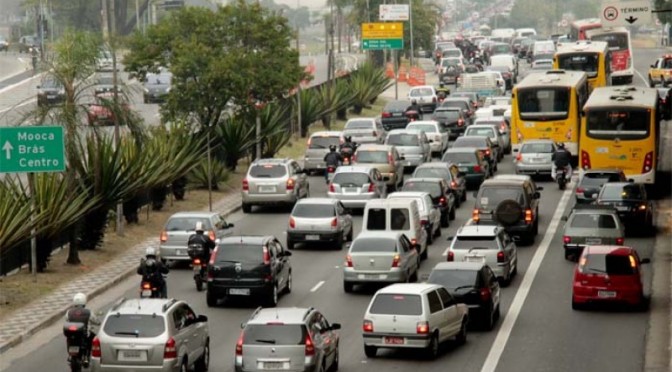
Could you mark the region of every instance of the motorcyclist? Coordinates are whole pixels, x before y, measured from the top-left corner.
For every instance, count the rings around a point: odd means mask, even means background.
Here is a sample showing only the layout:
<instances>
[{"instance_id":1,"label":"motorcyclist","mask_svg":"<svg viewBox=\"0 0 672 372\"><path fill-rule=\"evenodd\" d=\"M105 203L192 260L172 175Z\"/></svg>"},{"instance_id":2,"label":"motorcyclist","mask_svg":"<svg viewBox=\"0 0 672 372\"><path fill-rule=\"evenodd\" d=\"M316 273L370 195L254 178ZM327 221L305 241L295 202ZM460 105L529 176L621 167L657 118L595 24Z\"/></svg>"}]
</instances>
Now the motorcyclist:
<instances>
[{"instance_id":1,"label":"motorcyclist","mask_svg":"<svg viewBox=\"0 0 672 372\"><path fill-rule=\"evenodd\" d=\"M565 148L565 144L559 141L556 145L556 151L552 155L552 159L553 163L551 175L554 180L556 179L556 172L558 168L567 168L567 178L571 177L572 172L571 163L572 154Z\"/></svg>"},{"instance_id":2,"label":"motorcyclist","mask_svg":"<svg viewBox=\"0 0 672 372\"><path fill-rule=\"evenodd\" d=\"M137 274L141 275L143 280L146 280L161 290L161 298L167 298L167 284L163 276L164 275L169 273L169 269L157 258L155 247L148 247L145 253L145 257L141 259L140 265L137 270Z\"/></svg>"},{"instance_id":3,"label":"motorcyclist","mask_svg":"<svg viewBox=\"0 0 672 372\"><path fill-rule=\"evenodd\" d=\"M357 146L355 142L352 141L352 137L350 136L345 136L344 139L344 143L340 146L341 150L346 149L348 149L352 151L350 152L354 152Z\"/></svg>"},{"instance_id":4,"label":"motorcyclist","mask_svg":"<svg viewBox=\"0 0 672 372\"><path fill-rule=\"evenodd\" d=\"M216 248L216 244L209 236L204 234L204 230L203 223L199 221L195 225L195 233L190 236L188 240L188 247L195 245L200 245L203 249L200 257L201 261L205 263L209 262L212 251ZM201 267L201 275L203 275L205 268Z\"/></svg>"},{"instance_id":5,"label":"motorcyclist","mask_svg":"<svg viewBox=\"0 0 672 372\"><path fill-rule=\"evenodd\" d=\"M325 155L324 159L327 168L332 167L337 168L341 164L343 159L339 152L336 151L337 149L335 145L329 145L330 152ZM329 183L329 172L325 170L325 179L326 183Z\"/></svg>"},{"instance_id":6,"label":"motorcyclist","mask_svg":"<svg viewBox=\"0 0 672 372\"><path fill-rule=\"evenodd\" d=\"M100 321L95 314L86 308L87 300L86 294L80 292L74 295L72 307L66 311L65 318L66 322L79 323L85 324L87 343L87 352L83 353L86 357L83 362L85 368L88 367L89 360L88 357L92 342L97 332L97 327L101 324Z\"/></svg>"},{"instance_id":7,"label":"motorcyclist","mask_svg":"<svg viewBox=\"0 0 672 372\"><path fill-rule=\"evenodd\" d=\"M443 98L445 99L450 93L450 89L447 87L446 87L444 82L442 81L439 82L439 86L436 90L437 92L437 96L439 99Z\"/></svg>"}]
</instances>

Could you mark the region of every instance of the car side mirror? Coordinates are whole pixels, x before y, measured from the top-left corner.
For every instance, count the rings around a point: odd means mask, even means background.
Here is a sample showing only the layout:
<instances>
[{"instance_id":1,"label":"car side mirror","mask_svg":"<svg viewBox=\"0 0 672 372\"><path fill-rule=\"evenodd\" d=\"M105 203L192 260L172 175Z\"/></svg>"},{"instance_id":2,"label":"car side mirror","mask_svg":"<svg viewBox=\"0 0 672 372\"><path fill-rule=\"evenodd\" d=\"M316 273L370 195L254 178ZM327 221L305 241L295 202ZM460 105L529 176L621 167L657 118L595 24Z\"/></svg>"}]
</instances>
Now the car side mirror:
<instances>
[{"instance_id":1,"label":"car side mirror","mask_svg":"<svg viewBox=\"0 0 672 372\"><path fill-rule=\"evenodd\" d=\"M597 199L598 195L598 192L594 192L592 193L588 196L588 197L592 199Z\"/></svg>"},{"instance_id":2,"label":"car side mirror","mask_svg":"<svg viewBox=\"0 0 672 372\"><path fill-rule=\"evenodd\" d=\"M405 160L405 157L404 156L400 156L399 159L400 160Z\"/></svg>"},{"instance_id":3,"label":"car side mirror","mask_svg":"<svg viewBox=\"0 0 672 372\"><path fill-rule=\"evenodd\" d=\"M242 322L240 325L241 329L244 329L246 326L246 322Z\"/></svg>"},{"instance_id":4,"label":"car side mirror","mask_svg":"<svg viewBox=\"0 0 672 372\"><path fill-rule=\"evenodd\" d=\"M540 193L539 192L535 192L534 194L534 198L537 199L541 198L540 197Z\"/></svg>"},{"instance_id":5,"label":"car side mirror","mask_svg":"<svg viewBox=\"0 0 672 372\"><path fill-rule=\"evenodd\" d=\"M292 252L290 251L283 251L282 255L283 257L287 257L292 256Z\"/></svg>"},{"instance_id":6,"label":"car side mirror","mask_svg":"<svg viewBox=\"0 0 672 372\"><path fill-rule=\"evenodd\" d=\"M568 221L568 217L566 216L562 216L561 219L561 221L566 222Z\"/></svg>"},{"instance_id":7,"label":"car side mirror","mask_svg":"<svg viewBox=\"0 0 672 372\"><path fill-rule=\"evenodd\" d=\"M341 324L339 323L332 323L330 328L332 329L330 330L340 330L341 328Z\"/></svg>"},{"instance_id":8,"label":"car side mirror","mask_svg":"<svg viewBox=\"0 0 672 372\"><path fill-rule=\"evenodd\" d=\"M537 186L536 189L538 191L542 191L543 189L543 187L541 186Z\"/></svg>"},{"instance_id":9,"label":"car side mirror","mask_svg":"<svg viewBox=\"0 0 672 372\"><path fill-rule=\"evenodd\" d=\"M633 179L628 179L629 184L630 183L634 183L636 181Z\"/></svg>"},{"instance_id":10,"label":"car side mirror","mask_svg":"<svg viewBox=\"0 0 672 372\"><path fill-rule=\"evenodd\" d=\"M515 153L519 152L519 149L518 148L514 148L513 151Z\"/></svg>"},{"instance_id":11,"label":"car side mirror","mask_svg":"<svg viewBox=\"0 0 672 372\"><path fill-rule=\"evenodd\" d=\"M196 322L197 322L201 323L206 322L208 321L208 317L206 315L202 315L202 314L197 317Z\"/></svg>"},{"instance_id":12,"label":"car side mirror","mask_svg":"<svg viewBox=\"0 0 672 372\"><path fill-rule=\"evenodd\" d=\"M434 143L434 141L435 140L432 139L428 140L428 143Z\"/></svg>"},{"instance_id":13,"label":"car side mirror","mask_svg":"<svg viewBox=\"0 0 672 372\"><path fill-rule=\"evenodd\" d=\"M39 85L35 88L39 89L42 87Z\"/></svg>"},{"instance_id":14,"label":"car side mirror","mask_svg":"<svg viewBox=\"0 0 672 372\"><path fill-rule=\"evenodd\" d=\"M459 177L464 177L465 175L465 173L463 172L458 172L457 175Z\"/></svg>"},{"instance_id":15,"label":"car side mirror","mask_svg":"<svg viewBox=\"0 0 672 372\"><path fill-rule=\"evenodd\" d=\"M228 223L225 228L232 228L236 226L232 223Z\"/></svg>"},{"instance_id":16,"label":"car side mirror","mask_svg":"<svg viewBox=\"0 0 672 372\"><path fill-rule=\"evenodd\" d=\"M644 258L640 260L640 264L649 264L651 262L649 258Z\"/></svg>"}]
</instances>

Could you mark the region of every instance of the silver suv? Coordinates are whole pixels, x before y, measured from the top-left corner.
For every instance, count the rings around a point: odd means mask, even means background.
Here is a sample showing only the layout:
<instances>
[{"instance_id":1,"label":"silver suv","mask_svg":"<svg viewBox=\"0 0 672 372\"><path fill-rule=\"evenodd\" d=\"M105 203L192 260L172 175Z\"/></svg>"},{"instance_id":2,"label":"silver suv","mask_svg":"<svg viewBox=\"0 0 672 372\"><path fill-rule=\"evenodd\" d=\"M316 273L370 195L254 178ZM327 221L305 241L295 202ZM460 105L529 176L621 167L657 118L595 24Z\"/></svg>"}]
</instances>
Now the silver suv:
<instances>
[{"instance_id":1,"label":"silver suv","mask_svg":"<svg viewBox=\"0 0 672 372\"><path fill-rule=\"evenodd\" d=\"M102 323L100 331L92 342L91 367L92 372L121 371L141 371L181 372L193 369L197 372L206 372L209 367L209 330L207 316L197 315L187 303L173 299L122 299L109 310Z\"/></svg>"},{"instance_id":2,"label":"silver suv","mask_svg":"<svg viewBox=\"0 0 672 372\"><path fill-rule=\"evenodd\" d=\"M187 251L187 243L190 236L195 233L194 229L197 222L201 222L206 233L213 241L231 235L234 225L225 221L224 216L214 212L180 212L172 215L166 223L160 235L159 256L164 263L167 261L190 261Z\"/></svg>"},{"instance_id":3,"label":"silver suv","mask_svg":"<svg viewBox=\"0 0 672 372\"><path fill-rule=\"evenodd\" d=\"M343 203L343 205L349 208L363 208L368 200L385 198L387 194L387 185L381 173L376 167L361 166L342 166L338 167L329 185L327 193L328 197L336 199Z\"/></svg>"},{"instance_id":4,"label":"silver suv","mask_svg":"<svg viewBox=\"0 0 672 372\"><path fill-rule=\"evenodd\" d=\"M308 198L299 201L294 207L289 217L288 229L286 234L287 238L287 248L292 251L297 243L316 243L323 246L327 243L333 244L336 249L341 249L345 241L352 241L354 228L352 218L349 212L341 202L335 199L323 198Z\"/></svg>"},{"instance_id":5,"label":"silver suv","mask_svg":"<svg viewBox=\"0 0 672 372\"><path fill-rule=\"evenodd\" d=\"M246 176L242 182L242 209L244 213L251 213L253 205L274 205L283 204L292 205L298 200L309 196L309 183L305 172L295 160L289 159L281 159L270 158L255 160L249 168Z\"/></svg>"},{"instance_id":6,"label":"silver suv","mask_svg":"<svg viewBox=\"0 0 672 372\"><path fill-rule=\"evenodd\" d=\"M337 323L330 324L321 312L313 308L285 308L263 309L259 307L242 327L243 329L235 347L235 372L278 370L311 372L318 371L337 371L339 363L339 350L340 336L337 330L341 329L341 325Z\"/></svg>"}]
</instances>

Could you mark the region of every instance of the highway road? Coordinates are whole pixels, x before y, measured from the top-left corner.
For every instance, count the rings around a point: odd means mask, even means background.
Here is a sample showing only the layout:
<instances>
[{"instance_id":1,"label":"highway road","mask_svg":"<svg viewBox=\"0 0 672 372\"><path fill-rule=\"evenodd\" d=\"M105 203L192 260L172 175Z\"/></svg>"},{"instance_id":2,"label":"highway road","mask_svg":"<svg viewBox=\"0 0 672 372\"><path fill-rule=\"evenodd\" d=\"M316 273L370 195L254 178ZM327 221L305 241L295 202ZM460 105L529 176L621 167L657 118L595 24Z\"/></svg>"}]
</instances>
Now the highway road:
<instances>
[{"instance_id":1,"label":"highway road","mask_svg":"<svg viewBox=\"0 0 672 372\"><path fill-rule=\"evenodd\" d=\"M542 181L538 184L544 187L540 208L540 234L532 246L518 247L519 274L502 293L502 318L492 332L470 332L466 345L458 347L451 343L446 344L440 357L434 361L427 361L414 352L381 351L375 360L364 356L361 334L362 317L375 288L370 288L347 295L342 290L342 265L346 251L323 250L312 248L297 249L291 258L294 277L293 292L280 298L280 306L316 307L322 311L330 321L342 323L340 351L342 371L406 371L415 370L443 372L452 370L489 372L540 371L597 371L628 372L643 370L646 338L650 312L597 311L580 313L571 309L570 301L573 264L564 260L560 217L567 214L573 203L573 190L561 191L552 182ZM197 312L209 315L212 371L233 371L234 350L241 322L245 322L257 305L250 303L241 303L219 308L207 308L205 294L195 291L191 269L173 269L169 276L168 295L188 301ZM7 371L40 372L47 366L54 372L67 371L65 342L58 324L38 334L28 344L8 353L4 366ZM274 234L283 241L288 217L287 210L262 209L253 214L234 213L228 220L236 224L236 234ZM470 217L473 197L470 193L469 200L458 210L457 217L429 249L429 259L422 264L421 273L428 273L435 264L445 260L446 237L454 235L458 227ZM94 308L107 307L120 296L137 297L138 278L132 278L92 303ZM637 248L641 257L652 257L655 239L627 237L625 243ZM647 66L661 50L635 50L636 68L645 76ZM321 196L327 193L322 177L311 177L311 196ZM512 156L506 156L499 166L499 174L513 173ZM650 287L652 274L650 266L645 268L646 288ZM665 143L663 158L672 158L669 143ZM362 216L355 216L355 233L360 231Z\"/></svg>"}]
</instances>

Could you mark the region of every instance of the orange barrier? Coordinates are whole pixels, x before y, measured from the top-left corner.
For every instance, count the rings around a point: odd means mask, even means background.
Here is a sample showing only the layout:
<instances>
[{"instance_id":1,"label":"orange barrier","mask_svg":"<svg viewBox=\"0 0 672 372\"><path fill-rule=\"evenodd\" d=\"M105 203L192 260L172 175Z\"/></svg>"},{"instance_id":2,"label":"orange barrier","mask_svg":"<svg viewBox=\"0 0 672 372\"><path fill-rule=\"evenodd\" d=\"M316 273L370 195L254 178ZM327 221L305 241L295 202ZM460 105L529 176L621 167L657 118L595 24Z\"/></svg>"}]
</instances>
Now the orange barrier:
<instances>
[{"instance_id":1,"label":"orange barrier","mask_svg":"<svg viewBox=\"0 0 672 372\"><path fill-rule=\"evenodd\" d=\"M398 82L406 82L407 80L407 71L405 67L403 66L402 65L399 69L397 78Z\"/></svg>"},{"instance_id":2,"label":"orange barrier","mask_svg":"<svg viewBox=\"0 0 672 372\"><path fill-rule=\"evenodd\" d=\"M408 76L407 83L409 86L413 86L416 85L416 71L412 66L409 70Z\"/></svg>"},{"instance_id":3,"label":"orange barrier","mask_svg":"<svg viewBox=\"0 0 672 372\"><path fill-rule=\"evenodd\" d=\"M306 87L309 83L314 77L315 71L316 71L316 67L314 63L315 62L311 60L308 65L305 66L304 70L305 74L306 72L310 77L302 81L301 84Z\"/></svg>"},{"instance_id":4,"label":"orange barrier","mask_svg":"<svg viewBox=\"0 0 672 372\"><path fill-rule=\"evenodd\" d=\"M416 85L426 85L426 75L425 71L421 68L416 68Z\"/></svg>"},{"instance_id":5,"label":"orange barrier","mask_svg":"<svg viewBox=\"0 0 672 372\"><path fill-rule=\"evenodd\" d=\"M386 77L390 78L394 78L395 77L393 64L391 63L387 63L386 65L386 69L385 73Z\"/></svg>"}]
</instances>

